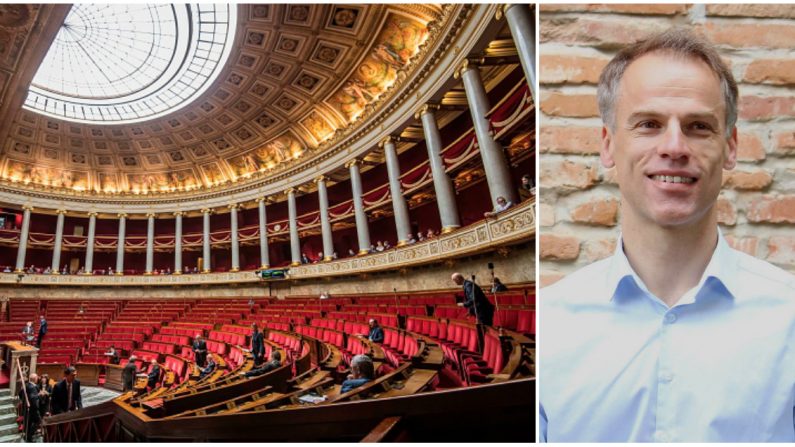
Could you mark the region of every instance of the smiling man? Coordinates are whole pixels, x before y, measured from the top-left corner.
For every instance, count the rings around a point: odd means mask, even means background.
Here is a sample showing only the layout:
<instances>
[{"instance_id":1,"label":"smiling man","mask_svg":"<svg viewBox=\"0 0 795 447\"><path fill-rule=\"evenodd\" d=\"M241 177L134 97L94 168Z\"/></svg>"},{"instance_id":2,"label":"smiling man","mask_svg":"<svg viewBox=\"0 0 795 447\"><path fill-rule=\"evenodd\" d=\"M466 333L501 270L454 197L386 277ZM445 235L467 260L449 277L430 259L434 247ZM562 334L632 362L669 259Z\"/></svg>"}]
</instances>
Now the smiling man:
<instances>
[{"instance_id":1,"label":"smiling man","mask_svg":"<svg viewBox=\"0 0 795 447\"><path fill-rule=\"evenodd\" d=\"M729 247L717 227L716 203L721 187L723 170L734 168L737 150L737 85L712 45L686 30L674 29L624 49L603 69L598 88L599 109L603 121L601 159L605 167L614 169L621 193L622 233L613 256L588 266L541 291L541 339L539 363L541 439L549 442L594 441L703 441L795 441L795 277L771 265Z\"/></svg>"}]
</instances>

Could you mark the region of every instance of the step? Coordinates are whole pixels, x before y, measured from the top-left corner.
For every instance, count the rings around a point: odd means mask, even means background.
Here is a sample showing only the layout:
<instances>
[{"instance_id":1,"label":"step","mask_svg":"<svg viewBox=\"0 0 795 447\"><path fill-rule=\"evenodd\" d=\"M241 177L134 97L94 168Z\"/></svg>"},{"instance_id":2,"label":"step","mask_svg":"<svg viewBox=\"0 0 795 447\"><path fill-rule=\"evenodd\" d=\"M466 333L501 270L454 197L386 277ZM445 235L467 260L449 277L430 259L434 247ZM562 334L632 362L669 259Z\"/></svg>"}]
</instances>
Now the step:
<instances>
[{"instance_id":1,"label":"step","mask_svg":"<svg viewBox=\"0 0 795 447\"><path fill-rule=\"evenodd\" d=\"M17 416L15 413L7 413L9 414L4 414L0 415L0 426L15 423Z\"/></svg>"},{"instance_id":2,"label":"step","mask_svg":"<svg viewBox=\"0 0 795 447\"><path fill-rule=\"evenodd\" d=\"M0 425L0 436L12 435L13 434L19 434L19 428L17 424L14 423L10 424Z\"/></svg>"},{"instance_id":3,"label":"step","mask_svg":"<svg viewBox=\"0 0 795 447\"><path fill-rule=\"evenodd\" d=\"M10 435L0 436L0 443L17 443L22 442L22 438L21 434L12 434L14 435Z\"/></svg>"},{"instance_id":4,"label":"step","mask_svg":"<svg viewBox=\"0 0 795 447\"><path fill-rule=\"evenodd\" d=\"M4 406L0 406L0 415L11 413L16 413L16 408L12 405L2 405Z\"/></svg>"},{"instance_id":5,"label":"step","mask_svg":"<svg viewBox=\"0 0 795 447\"><path fill-rule=\"evenodd\" d=\"M0 397L6 397L11 396L11 392L9 388L3 388L5 389L0 389Z\"/></svg>"},{"instance_id":6,"label":"step","mask_svg":"<svg viewBox=\"0 0 795 447\"><path fill-rule=\"evenodd\" d=\"M13 405L13 400L11 396L3 396L5 397L0 397L0 406L9 405Z\"/></svg>"}]
</instances>

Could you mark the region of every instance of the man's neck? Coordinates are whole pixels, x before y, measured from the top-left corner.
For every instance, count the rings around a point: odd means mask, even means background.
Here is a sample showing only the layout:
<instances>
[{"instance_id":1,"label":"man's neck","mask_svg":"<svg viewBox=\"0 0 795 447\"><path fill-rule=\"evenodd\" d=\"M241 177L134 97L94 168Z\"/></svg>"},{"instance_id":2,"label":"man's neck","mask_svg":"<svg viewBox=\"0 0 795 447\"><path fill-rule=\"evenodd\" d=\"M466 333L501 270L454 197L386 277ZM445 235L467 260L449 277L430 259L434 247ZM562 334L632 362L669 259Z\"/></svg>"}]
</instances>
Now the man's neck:
<instances>
[{"instance_id":1,"label":"man's neck","mask_svg":"<svg viewBox=\"0 0 795 447\"><path fill-rule=\"evenodd\" d=\"M642 222L627 214L622 224L624 251L631 266L653 294L658 297L670 307L674 306L685 293L697 285L711 259L717 240L717 225L713 210L697 223L673 228L665 228L646 222Z\"/></svg>"}]
</instances>

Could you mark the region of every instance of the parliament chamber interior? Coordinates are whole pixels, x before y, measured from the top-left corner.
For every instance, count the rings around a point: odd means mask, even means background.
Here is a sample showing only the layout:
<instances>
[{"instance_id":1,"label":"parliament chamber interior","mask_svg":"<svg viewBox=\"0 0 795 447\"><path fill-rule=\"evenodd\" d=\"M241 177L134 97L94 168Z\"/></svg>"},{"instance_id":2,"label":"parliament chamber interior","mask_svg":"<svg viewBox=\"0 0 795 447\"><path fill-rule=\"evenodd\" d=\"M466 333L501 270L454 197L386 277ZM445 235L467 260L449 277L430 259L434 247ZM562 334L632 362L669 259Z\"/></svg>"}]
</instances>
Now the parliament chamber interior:
<instances>
[{"instance_id":1,"label":"parliament chamber interior","mask_svg":"<svg viewBox=\"0 0 795 447\"><path fill-rule=\"evenodd\" d=\"M136 4L1 4L0 107L0 441L65 442L321 442L467 441L532 442L535 438L535 13L533 5L459 4Z\"/></svg>"}]
</instances>

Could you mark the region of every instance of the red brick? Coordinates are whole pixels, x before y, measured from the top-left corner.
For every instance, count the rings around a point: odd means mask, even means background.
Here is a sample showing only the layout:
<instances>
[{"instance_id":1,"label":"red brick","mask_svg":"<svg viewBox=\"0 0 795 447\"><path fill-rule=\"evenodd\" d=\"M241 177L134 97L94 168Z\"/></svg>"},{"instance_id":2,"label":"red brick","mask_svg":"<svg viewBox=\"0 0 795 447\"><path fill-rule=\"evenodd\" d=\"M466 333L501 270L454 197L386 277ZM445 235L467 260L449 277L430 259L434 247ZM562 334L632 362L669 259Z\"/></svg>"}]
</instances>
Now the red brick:
<instances>
[{"instance_id":1,"label":"red brick","mask_svg":"<svg viewBox=\"0 0 795 447\"><path fill-rule=\"evenodd\" d=\"M666 4L553 4L543 4L539 6L542 13L549 12L596 12L619 13L635 14L656 15L669 15L682 14L688 10L688 5Z\"/></svg>"},{"instance_id":2,"label":"red brick","mask_svg":"<svg viewBox=\"0 0 795 447\"><path fill-rule=\"evenodd\" d=\"M752 4L707 4L706 9L707 15L717 16L738 17L785 18L795 18L795 6L791 5Z\"/></svg>"},{"instance_id":3,"label":"red brick","mask_svg":"<svg viewBox=\"0 0 795 447\"><path fill-rule=\"evenodd\" d=\"M717 214L718 223L729 226L734 226L737 221L737 217L736 210L734 206L730 200L721 197L717 200L716 204Z\"/></svg>"},{"instance_id":4,"label":"red brick","mask_svg":"<svg viewBox=\"0 0 795 447\"><path fill-rule=\"evenodd\" d=\"M539 283L540 288L542 288L551 285L565 277L567 275L557 272L549 272L547 273L541 273Z\"/></svg>"},{"instance_id":5,"label":"red brick","mask_svg":"<svg viewBox=\"0 0 795 447\"><path fill-rule=\"evenodd\" d=\"M542 126L539 141L540 149L542 153L576 154L581 155L594 155L599 154L601 143L600 128L586 127L546 126Z\"/></svg>"},{"instance_id":6,"label":"red brick","mask_svg":"<svg viewBox=\"0 0 795 447\"><path fill-rule=\"evenodd\" d=\"M721 46L727 46L737 48L751 48L758 47L791 49L795 44L795 26L771 23L719 23L709 22L699 29L714 43Z\"/></svg>"},{"instance_id":7,"label":"red brick","mask_svg":"<svg viewBox=\"0 0 795 447\"><path fill-rule=\"evenodd\" d=\"M771 174L765 170L743 171L735 169L736 170L727 171L724 180L727 187L739 190L761 190L767 188L772 182L773 178Z\"/></svg>"},{"instance_id":8,"label":"red brick","mask_svg":"<svg viewBox=\"0 0 795 447\"><path fill-rule=\"evenodd\" d=\"M545 203L541 203L539 208L540 220L540 227L549 227L554 226L556 220L555 217L555 210L554 206Z\"/></svg>"},{"instance_id":9,"label":"red brick","mask_svg":"<svg viewBox=\"0 0 795 447\"><path fill-rule=\"evenodd\" d=\"M567 17L553 18L546 18L542 16L541 21L540 39L542 43L549 42L584 45L605 49L617 49L659 33L669 28L671 24L658 21L638 19L629 21L624 18L571 18Z\"/></svg>"},{"instance_id":10,"label":"red brick","mask_svg":"<svg viewBox=\"0 0 795 447\"><path fill-rule=\"evenodd\" d=\"M757 135L741 133L738 137L738 153L737 155L738 161L745 162L755 162L764 160L766 157L765 149Z\"/></svg>"},{"instance_id":11,"label":"red brick","mask_svg":"<svg viewBox=\"0 0 795 447\"><path fill-rule=\"evenodd\" d=\"M594 200L578 205L571 213L572 221L589 225L604 226L616 226L618 212L620 201L614 198Z\"/></svg>"},{"instance_id":12,"label":"red brick","mask_svg":"<svg viewBox=\"0 0 795 447\"><path fill-rule=\"evenodd\" d=\"M768 250L767 260L776 264L795 265L795 238L782 236L774 236L769 238L767 246Z\"/></svg>"},{"instance_id":13,"label":"red brick","mask_svg":"<svg viewBox=\"0 0 795 447\"><path fill-rule=\"evenodd\" d=\"M785 85L795 84L795 60L791 59L756 59L751 62L746 69L744 76L745 83L760 84Z\"/></svg>"},{"instance_id":14,"label":"red brick","mask_svg":"<svg viewBox=\"0 0 795 447\"><path fill-rule=\"evenodd\" d=\"M770 97L744 96L740 98L739 111L740 118L751 121L767 121L777 117L791 117L795 116L795 97Z\"/></svg>"},{"instance_id":15,"label":"red brick","mask_svg":"<svg viewBox=\"0 0 795 447\"><path fill-rule=\"evenodd\" d=\"M608 257L614 254L616 248L617 240L613 237L608 239L604 239L593 241L584 242L584 256L589 263L597 261Z\"/></svg>"},{"instance_id":16,"label":"red brick","mask_svg":"<svg viewBox=\"0 0 795 447\"><path fill-rule=\"evenodd\" d=\"M595 185L598 179L598 172L595 163L582 163L569 160L557 161L544 160L541 164L540 183L543 188L557 188L570 191L585 189Z\"/></svg>"},{"instance_id":17,"label":"red brick","mask_svg":"<svg viewBox=\"0 0 795 447\"><path fill-rule=\"evenodd\" d=\"M540 258L544 260L567 261L574 260L579 256L580 246L580 242L578 238L567 236L558 236L549 234L543 235L540 236Z\"/></svg>"},{"instance_id":18,"label":"red brick","mask_svg":"<svg viewBox=\"0 0 795 447\"><path fill-rule=\"evenodd\" d=\"M593 84L597 84L602 70L607 64L609 60L605 58L585 57L548 54L542 54L540 57L540 83Z\"/></svg>"},{"instance_id":19,"label":"red brick","mask_svg":"<svg viewBox=\"0 0 795 447\"><path fill-rule=\"evenodd\" d=\"M584 118L599 117L596 94L564 94L556 92L547 92L542 94L541 107L542 112L548 115L553 116Z\"/></svg>"},{"instance_id":20,"label":"red brick","mask_svg":"<svg viewBox=\"0 0 795 447\"><path fill-rule=\"evenodd\" d=\"M757 256L758 244L759 241L757 237L750 236L748 237L738 237L731 235L726 235L725 237L729 245L733 248L737 250L742 251L752 256Z\"/></svg>"},{"instance_id":21,"label":"red brick","mask_svg":"<svg viewBox=\"0 0 795 447\"><path fill-rule=\"evenodd\" d=\"M795 223L795 196L790 195L778 197L767 195L753 200L747 210L746 215L749 221L756 223L786 223L791 224Z\"/></svg>"},{"instance_id":22,"label":"red brick","mask_svg":"<svg viewBox=\"0 0 795 447\"><path fill-rule=\"evenodd\" d=\"M776 153L780 155L795 155L795 132L784 132L786 133L781 133L776 136Z\"/></svg>"}]
</instances>

